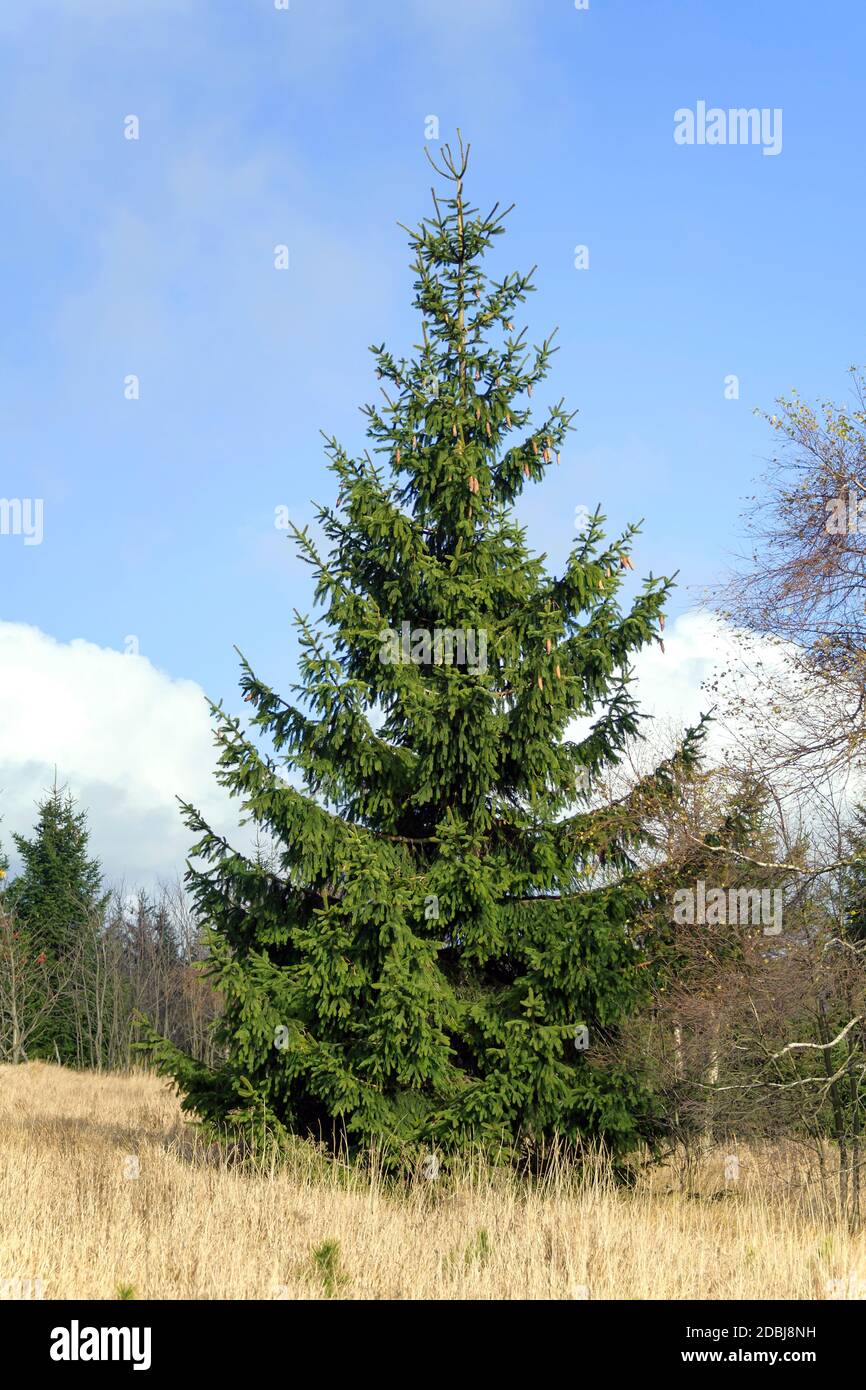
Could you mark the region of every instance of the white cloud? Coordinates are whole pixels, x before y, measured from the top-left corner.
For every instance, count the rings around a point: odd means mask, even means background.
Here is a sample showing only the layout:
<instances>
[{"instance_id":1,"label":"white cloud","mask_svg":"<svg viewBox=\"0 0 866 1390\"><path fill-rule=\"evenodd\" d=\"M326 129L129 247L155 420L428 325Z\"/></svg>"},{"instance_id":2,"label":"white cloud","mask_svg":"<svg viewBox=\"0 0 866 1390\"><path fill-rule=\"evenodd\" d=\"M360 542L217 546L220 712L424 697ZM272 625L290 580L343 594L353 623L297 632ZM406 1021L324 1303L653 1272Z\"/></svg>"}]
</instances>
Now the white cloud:
<instances>
[{"instance_id":1,"label":"white cloud","mask_svg":"<svg viewBox=\"0 0 866 1390\"><path fill-rule=\"evenodd\" d=\"M102 861L108 880L150 884L161 877L173 877L181 870L192 839L178 812L176 795L198 806L213 825L240 843L234 806L212 777L215 761L209 713L202 690L194 681L170 678L141 656L131 656L78 639L64 645L30 625L0 622L0 836L8 852L12 830L29 835L34 819L34 803L57 776L89 812L93 850Z\"/></svg>"},{"instance_id":2,"label":"white cloud","mask_svg":"<svg viewBox=\"0 0 866 1390\"><path fill-rule=\"evenodd\" d=\"M630 690L643 717L641 731L652 745L665 751L676 743L686 727L697 725L702 714L713 714L718 699L709 684L724 672L735 673L742 679L752 679L747 653L734 628L710 612L695 610L680 615L668 626L663 636L664 652L656 642L642 649L633 659L634 682ZM712 722L703 748L706 760L720 759L745 731L728 717ZM759 655L767 671L782 671L785 655L779 647L752 635L751 654ZM595 716L578 720L569 729L569 737L580 739L590 732Z\"/></svg>"},{"instance_id":3,"label":"white cloud","mask_svg":"<svg viewBox=\"0 0 866 1390\"><path fill-rule=\"evenodd\" d=\"M676 721L687 725L696 723L703 712L709 712L714 702L711 694L700 688L721 662L737 660L738 650L734 631L721 620L706 612L693 611L680 615L664 634L664 653L655 642L642 650L635 659L636 693L642 712L660 720Z\"/></svg>"}]
</instances>

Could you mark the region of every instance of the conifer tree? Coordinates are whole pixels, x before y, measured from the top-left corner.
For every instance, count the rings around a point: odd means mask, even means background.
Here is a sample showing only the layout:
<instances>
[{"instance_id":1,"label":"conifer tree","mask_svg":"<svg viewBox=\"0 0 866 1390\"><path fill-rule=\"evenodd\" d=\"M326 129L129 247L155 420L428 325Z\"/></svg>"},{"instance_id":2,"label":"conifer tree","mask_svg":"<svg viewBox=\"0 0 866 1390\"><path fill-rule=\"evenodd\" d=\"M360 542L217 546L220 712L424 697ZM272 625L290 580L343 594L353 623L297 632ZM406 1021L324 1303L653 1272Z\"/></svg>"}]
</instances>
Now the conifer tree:
<instances>
[{"instance_id":1,"label":"conifer tree","mask_svg":"<svg viewBox=\"0 0 866 1390\"><path fill-rule=\"evenodd\" d=\"M442 148L432 214L410 233L421 339L411 359L372 348L385 402L365 408L371 449L356 459L330 438L326 450L338 485L336 504L318 508L326 555L306 527L294 535L315 576L321 620L298 615L301 681L286 701L242 660L241 682L252 725L213 705L220 777L275 848L269 862L239 852L186 804L185 815L197 838L187 876L198 910L210 929L210 971L226 1005L219 1026L225 1064L210 1070L152 1037L159 1065L181 1086L187 1108L212 1121L257 1122L359 1144L373 1140L435 1144L540 1142L554 1135L596 1137L621 1148L651 1129L651 1102L635 1077L593 1061L594 1040L611 1035L640 997L644 975L629 929L644 891L631 854L642 833L642 801L665 791L673 766L663 766L622 804L594 806L592 781L639 729L628 669L631 655L660 636L670 579L647 578L625 613L617 600L639 526L608 542L597 511L558 577L549 574L514 517L514 502L557 463L572 418L560 401L532 422L533 395L550 369L552 337L531 349L514 321L533 274L486 275L483 259L503 231L504 211L477 212L463 194L469 147ZM573 720L596 716L588 736L568 737ZM694 761L696 738L689 736L673 761ZM274 755L258 751L266 735Z\"/></svg>"},{"instance_id":2,"label":"conifer tree","mask_svg":"<svg viewBox=\"0 0 866 1390\"><path fill-rule=\"evenodd\" d=\"M12 836L22 860L22 869L8 890L9 904L34 953L38 953L51 967L67 962L74 951L80 953L83 982L88 980L88 959L92 951L93 931L106 901L101 895L101 866L89 853L89 834L86 812L77 810L74 797L56 783L37 807L38 815L32 839L16 834ZM74 1011L65 994L45 1014L38 1033L30 1043L29 1056L57 1058L64 1063L74 1063L78 1057Z\"/></svg>"}]
</instances>

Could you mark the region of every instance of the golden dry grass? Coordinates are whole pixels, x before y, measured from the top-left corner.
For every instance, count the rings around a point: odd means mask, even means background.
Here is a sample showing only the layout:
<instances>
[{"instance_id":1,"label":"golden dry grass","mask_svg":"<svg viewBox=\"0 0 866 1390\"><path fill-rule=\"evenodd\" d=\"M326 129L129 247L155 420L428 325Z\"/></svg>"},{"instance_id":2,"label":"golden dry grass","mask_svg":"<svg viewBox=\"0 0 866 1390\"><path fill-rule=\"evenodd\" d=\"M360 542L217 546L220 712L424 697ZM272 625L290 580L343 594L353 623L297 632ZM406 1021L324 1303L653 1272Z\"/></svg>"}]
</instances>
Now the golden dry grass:
<instances>
[{"instance_id":1,"label":"golden dry grass","mask_svg":"<svg viewBox=\"0 0 866 1390\"><path fill-rule=\"evenodd\" d=\"M349 1299L575 1298L704 1299L733 1298L827 1298L829 1279L857 1283L866 1272L865 1239L852 1237L823 1220L815 1194L789 1154L740 1152L741 1180L725 1185L722 1153L708 1157L689 1195L671 1170L658 1170L632 1191L615 1188L601 1173L578 1189L564 1172L541 1189L476 1171L457 1181L423 1182L395 1194L374 1178L324 1166L315 1156L284 1171L248 1172L221 1161L191 1133L169 1088L152 1075L95 1075L36 1063L0 1069L0 1280L42 1279L46 1298L114 1298L124 1285L138 1298L316 1299L328 1295Z\"/></svg>"}]
</instances>

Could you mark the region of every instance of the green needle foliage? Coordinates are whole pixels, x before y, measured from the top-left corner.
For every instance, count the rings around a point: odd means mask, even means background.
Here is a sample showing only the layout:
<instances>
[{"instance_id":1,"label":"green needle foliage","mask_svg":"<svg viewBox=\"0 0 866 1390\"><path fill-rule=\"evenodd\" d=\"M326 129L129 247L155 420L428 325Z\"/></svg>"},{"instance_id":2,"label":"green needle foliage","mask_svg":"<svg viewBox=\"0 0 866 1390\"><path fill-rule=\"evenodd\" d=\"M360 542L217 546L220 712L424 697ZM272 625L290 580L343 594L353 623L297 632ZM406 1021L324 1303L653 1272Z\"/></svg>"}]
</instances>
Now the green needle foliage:
<instances>
[{"instance_id":1,"label":"green needle foliage","mask_svg":"<svg viewBox=\"0 0 866 1390\"><path fill-rule=\"evenodd\" d=\"M650 577L625 614L616 601L637 527L606 543L597 512L556 578L530 550L512 504L555 463L572 419L560 402L532 423L531 396L549 371L552 340L530 349L512 320L531 287L531 274L488 278L483 256L503 231L503 212L478 213L463 197L468 148L444 146L433 213L410 233L421 339L411 360L373 348L385 404L366 407L370 452L352 459L333 438L326 444L339 496L317 516L330 550L324 556L306 527L294 535L314 573L320 622L298 615L301 681L288 703L243 664L241 686L253 712L251 727L214 705L220 779L275 848L269 862L238 853L187 804L184 815L197 837L187 881L210 929L210 969L226 1005L219 1027L225 1063L211 1071L154 1038L158 1064L178 1081L187 1107L213 1123L262 1124L346 1144L532 1146L553 1137L603 1137L611 1147L627 1146L651 1129L651 1102L636 1079L593 1053L641 998L645 974L628 929L645 892L632 860L648 804L673 783L673 765L662 767L625 802L597 807L591 785L639 729L627 668L632 654L658 637L671 580ZM589 735L570 739L572 721L593 714ZM687 767L697 755L694 734L674 760ZM275 756L259 753L265 735Z\"/></svg>"},{"instance_id":2,"label":"green needle foliage","mask_svg":"<svg viewBox=\"0 0 866 1390\"><path fill-rule=\"evenodd\" d=\"M32 931L41 948L61 958L75 948L82 930L104 908L105 900L101 893L102 871L98 861L89 857L89 832L86 812L77 810L73 796L56 784L38 805L38 817L32 840L16 834L13 838L23 863L22 871L9 891L19 920Z\"/></svg>"},{"instance_id":3,"label":"green needle foliage","mask_svg":"<svg viewBox=\"0 0 866 1390\"><path fill-rule=\"evenodd\" d=\"M33 1006L45 1008L44 1016L28 1045L29 1058L56 1058L68 1066L81 1062L76 1011L95 1010L97 978L93 964L97 933L107 899L102 892L102 871L99 861L90 857L90 837L86 812L77 810L74 797L56 783L37 806L38 816L32 839L16 833L13 837L23 867L4 895L31 950L52 967L71 969L74 958L78 960L79 999L75 1006L67 992L59 991L46 1008L46 998L32 1000Z\"/></svg>"}]
</instances>

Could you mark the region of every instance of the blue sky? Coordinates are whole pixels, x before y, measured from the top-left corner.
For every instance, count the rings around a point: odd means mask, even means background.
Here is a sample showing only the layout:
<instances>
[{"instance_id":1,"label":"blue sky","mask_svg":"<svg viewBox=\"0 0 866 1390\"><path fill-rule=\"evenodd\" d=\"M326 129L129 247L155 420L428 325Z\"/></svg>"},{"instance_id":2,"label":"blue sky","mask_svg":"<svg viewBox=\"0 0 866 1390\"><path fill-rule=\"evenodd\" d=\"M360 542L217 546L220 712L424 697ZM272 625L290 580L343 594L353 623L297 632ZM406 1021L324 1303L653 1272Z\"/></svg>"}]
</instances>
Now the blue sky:
<instances>
[{"instance_id":1,"label":"blue sky","mask_svg":"<svg viewBox=\"0 0 866 1390\"><path fill-rule=\"evenodd\" d=\"M565 0L293 0L287 13L268 0L31 0L0 15L0 174L4 189L0 411L4 425L0 497L45 499L44 543L0 536L0 622L31 625L64 645L76 638L119 653L130 634L158 670L236 703L236 642L264 678L285 690L295 674L291 609L310 607L310 577L273 521L277 505L304 522L314 500L334 501L319 429L357 451L365 444L359 405L376 394L368 344L382 341L402 353L416 340L406 239L396 220L413 223L428 211L430 171L423 156L425 118L437 115L443 140L459 125L474 147L467 192L480 204L517 202L492 266L496 272L539 265L525 317L533 341L558 324L560 349L543 403L563 396L580 414L561 463L522 508L534 542L560 563L572 542L574 507L601 502L615 526L644 516L646 532L635 553L636 573L681 571L673 615L693 605L699 587L721 576L738 544L738 513L772 447L769 428L752 413L795 385L807 396L845 395L847 366L864 361L862 70L866 9L852 0L821 7L804 1L591 0L587 11ZM772 158L756 146L677 146L673 112L702 100L710 106L783 109L783 150ZM274 270L275 244L289 245L290 270ZM124 399L124 377L140 377L140 400ZM589 270L574 269L575 245L589 246ZM140 139L124 139L124 118L139 117ZM727 375L739 376L739 400L724 398ZM38 760L52 762L51 731L44 731Z\"/></svg>"}]
</instances>

